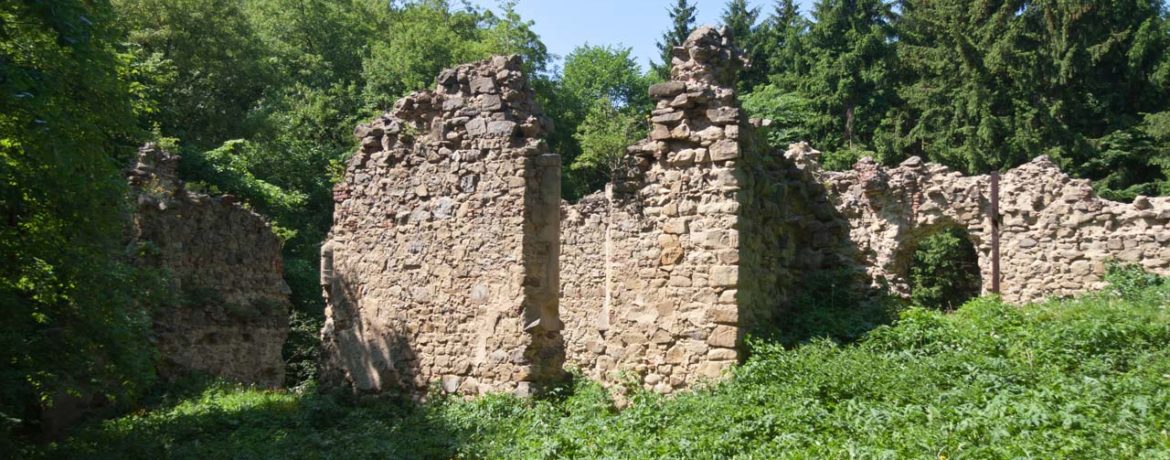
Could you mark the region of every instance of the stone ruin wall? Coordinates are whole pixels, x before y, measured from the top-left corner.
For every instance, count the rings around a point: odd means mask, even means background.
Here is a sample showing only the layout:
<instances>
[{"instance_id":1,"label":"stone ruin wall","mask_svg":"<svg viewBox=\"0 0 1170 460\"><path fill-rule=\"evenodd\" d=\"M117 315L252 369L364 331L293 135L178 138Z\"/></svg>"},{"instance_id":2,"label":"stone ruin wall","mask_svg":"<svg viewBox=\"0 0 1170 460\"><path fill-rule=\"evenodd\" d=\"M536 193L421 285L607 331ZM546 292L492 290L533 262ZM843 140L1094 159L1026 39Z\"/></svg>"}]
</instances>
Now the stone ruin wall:
<instances>
[{"instance_id":1,"label":"stone ruin wall","mask_svg":"<svg viewBox=\"0 0 1170 460\"><path fill-rule=\"evenodd\" d=\"M365 393L401 388L412 394L425 393L432 382L440 382L443 391L470 394L511 391L526 395L542 382L559 378L564 354L558 315L560 157L549 153L542 137L551 124L540 112L517 57L498 57L442 72L434 91L416 92L399 101L392 112L356 129L363 146L350 162L345 181L336 186L334 226L323 249L322 280L328 303L324 333L327 378Z\"/></svg>"},{"instance_id":2,"label":"stone ruin wall","mask_svg":"<svg viewBox=\"0 0 1170 460\"><path fill-rule=\"evenodd\" d=\"M1071 178L1045 157L1000 174L1000 255L1002 297L1009 302L1037 301L1052 296L1067 296L1104 287L1103 278L1108 261L1135 263L1155 273L1170 275L1170 197L1150 198L1140 197L1132 203L1114 202L1097 197L1088 181ZM991 286L990 179L987 175L965 176L944 166L924 162L914 157L893 168L882 167L870 159L863 159L847 172L821 172L815 160L818 154L806 145L797 145L787 155L828 187L835 208L850 224L850 241L857 250L851 262L866 271L873 286L888 286L893 293L908 294L906 280L910 258L920 238L951 225L966 229L978 254L983 290L988 293Z\"/></svg>"},{"instance_id":3,"label":"stone ruin wall","mask_svg":"<svg viewBox=\"0 0 1170 460\"><path fill-rule=\"evenodd\" d=\"M283 345L288 334L289 289L283 279L280 243L263 217L246 209L229 197L211 197L186 190L178 179L177 169L179 159L151 143L140 150L137 162L130 172L130 181L136 194L137 204L130 231L130 242L140 264L165 270L171 284L165 288L176 297L175 304L152 311L154 340L162 358L159 369L160 377L172 379L192 370L205 372L234 381L278 388L284 381Z\"/></svg>"},{"instance_id":4,"label":"stone ruin wall","mask_svg":"<svg viewBox=\"0 0 1170 460\"><path fill-rule=\"evenodd\" d=\"M651 114L650 137L629 148L630 174L605 191L564 207L562 225L562 314L568 364L605 383L631 380L666 394L704 380L715 380L736 361L745 323L761 320L773 311L779 283L773 283L780 268L766 272L758 269L780 246L780 228L751 224L773 209L766 207L772 200L748 198L764 180L758 175L770 172L777 166L759 159L747 122L739 110L732 87L739 60L727 36L710 28L701 28L674 50L671 81L653 86L649 91L657 106Z\"/></svg>"},{"instance_id":5,"label":"stone ruin wall","mask_svg":"<svg viewBox=\"0 0 1170 460\"><path fill-rule=\"evenodd\" d=\"M739 110L731 84L739 59L724 32L700 27L674 54L672 80L650 88L655 102L649 137L628 148L626 170L605 190L571 204L559 201L559 156L548 153L541 136L549 129L514 58L498 58L442 72L435 91L416 93L400 101L393 112L356 131L363 144L335 192L335 225L323 250L322 281L329 304L323 337L332 381L373 392L396 388L423 395L436 381L444 392L470 394L505 391L527 394L545 382L562 379L562 365L606 383L634 382L665 394L719 377L739 359L743 337L792 320L793 306L825 294L823 283L835 290L855 285L906 295L907 264L919 238L951 224L970 231L988 289L987 177L967 177L913 158L897 168L883 168L866 159L847 172L822 172L813 149L797 144L785 153L767 151ZM1130 205L1096 199L1085 181L1072 180L1042 159L1004 174L1001 188L1003 292L1013 302L1098 288L1106 259L1132 260L1156 272L1167 273L1170 198L1142 199Z\"/></svg>"}]
</instances>

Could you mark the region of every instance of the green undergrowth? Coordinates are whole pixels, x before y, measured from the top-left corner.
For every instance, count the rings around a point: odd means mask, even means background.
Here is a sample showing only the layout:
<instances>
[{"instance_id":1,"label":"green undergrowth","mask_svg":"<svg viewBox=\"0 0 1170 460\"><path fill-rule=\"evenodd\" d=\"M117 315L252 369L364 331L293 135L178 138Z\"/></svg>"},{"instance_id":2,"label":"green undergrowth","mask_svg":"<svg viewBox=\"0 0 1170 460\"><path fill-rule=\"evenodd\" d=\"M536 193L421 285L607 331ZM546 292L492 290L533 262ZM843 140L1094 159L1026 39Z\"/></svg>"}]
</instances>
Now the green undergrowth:
<instances>
[{"instance_id":1,"label":"green undergrowth","mask_svg":"<svg viewBox=\"0 0 1170 460\"><path fill-rule=\"evenodd\" d=\"M915 307L901 313L895 325L878 327L852 345L818 339L794 348L754 342L752 357L722 384L671 397L634 391L628 407L618 410L604 389L582 379L544 399L522 400L506 396L490 396L471 401L448 399L417 406L393 400L356 400L334 396L259 391L220 384L157 404L157 408L88 426L63 444L47 446L38 454L48 458L340 458L782 458L1170 458L1170 288L1156 278L1122 277L1116 288L1080 298L1016 307L989 298L975 299L949 314Z\"/></svg>"}]
</instances>

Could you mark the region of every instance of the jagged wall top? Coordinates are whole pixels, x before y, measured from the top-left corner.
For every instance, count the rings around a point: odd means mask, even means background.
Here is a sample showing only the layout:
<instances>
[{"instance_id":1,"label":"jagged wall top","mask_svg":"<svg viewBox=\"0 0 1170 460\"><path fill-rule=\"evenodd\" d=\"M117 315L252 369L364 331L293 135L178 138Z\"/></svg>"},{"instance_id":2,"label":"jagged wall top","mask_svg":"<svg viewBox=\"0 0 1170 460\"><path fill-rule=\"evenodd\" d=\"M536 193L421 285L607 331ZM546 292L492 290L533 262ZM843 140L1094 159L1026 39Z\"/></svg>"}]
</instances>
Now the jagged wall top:
<instances>
[{"instance_id":1,"label":"jagged wall top","mask_svg":"<svg viewBox=\"0 0 1170 460\"><path fill-rule=\"evenodd\" d=\"M671 79L677 81L696 81L719 86L734 87L736 74L745 62L741 52L732 43L733 38L727 28L716 29L708 25L697 29L691 33L681 46L674 47L672 51L672 60Z\"/></svg>"},{"instance_id":2,"label":"jagged wall top","mask_svg":"<svg viewBox=\"0 0 1170 460\"><path fill-rule=\"evenodd\" d=\"M165 150L155 143L147 143L139 149L134 165L129 170L127 175L131 186L140 189L156 188L174 195L180 189L181 183L178 177L178 169L180 157Z\"/></svg>"},{"instance_id":3,"label":"jagged wall top","mask_svg":"<svg viewBox=\"0 0 1170 460\"><path fill-rule=\"evenodd\" d=\"M438 75L434 90L416 91L399 100L389 112L367 124L359 125L355 130L355 136L361 139L361 149L350 162L350 170L364 168L372 153L386 152L390 163L405 162L408 167L425 161L436 162L458 153L459 147L471 141L484 147L513 147L511 139L516 136L531 139L539 139L552 128L552 124L535 102L534 92L522 70L522 61L518 55L495 57L445 70ZM531 150L517 150L522 156L543 153Z\"/></svg>"}]
</instances>

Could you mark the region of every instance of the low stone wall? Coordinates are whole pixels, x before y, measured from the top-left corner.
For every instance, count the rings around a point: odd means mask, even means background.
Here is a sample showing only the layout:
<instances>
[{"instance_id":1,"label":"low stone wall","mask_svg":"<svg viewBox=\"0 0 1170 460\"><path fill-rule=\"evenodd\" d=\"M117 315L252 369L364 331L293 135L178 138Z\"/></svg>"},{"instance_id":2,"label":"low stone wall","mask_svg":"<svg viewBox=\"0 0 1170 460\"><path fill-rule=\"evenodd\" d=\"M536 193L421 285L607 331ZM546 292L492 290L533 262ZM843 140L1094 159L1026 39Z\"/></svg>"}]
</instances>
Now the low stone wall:
<instances>
[{"instance_id":1,"label":"low stone wall","mask_svg":"<svg viewBox=\"0 0 1170 460\"><path fill-rule=\"evenodd\" d=\"M327 379L367 393L396 389L423 395L434 381L445 391L469 394L509 391L525 394L562 375L563 347L558 316L560 156L549 153L541 137L551 124L541 113L517 57L498 57L442 72L433 91L417 92L397 102L393 111L356 130L363 146L350 162L344 182L336 185L334 225L323 249L322 280L328 303L324 333Z\"/></svg>"},{"instance_id":2,"label":"low stone wall","mask_svg":"<svg viewBox=\"0 0 1170 460\"><path fill-rule=\"evenodd\" d=\"M283 279L280 243L263 217L242 207L229 197L211 197L186 191L177 178L178 158L153 145L142 148L130 176L137 198L137 209L133 217L130 242L140 264L163 269L169 275L171 284L168 288L176 297L176 305L160 308L152 312L155 342L162 358L159 371L163 378L174 378L194 369L239 382L278 388L283 383L284 365L281 352L288 333L289 290Z\"/></svg>"},{"instance_id":3,"label":"low stone wall","mask_svg":"<svg viewBox=\"0 0 1170 460\"><path fill-rule=\"evenodd\" d=\"M1170 275L1170 198L1139 198L1133 203L1114 202L1097 197L1087 180L1072 179L1044 156L1001 174L1000 197L1001 229L1001 293L1010 302L1036 301L1051 296L1066 296L1101 288L1106 265L1110 261L1134 263L1156 273ZM966 176L945 167L912 158L894 168L881 167L871 159L864 159L847 172L821 172L808 146L797 146L789 153L830 189L834 206L850 222L850 239L857 249L856 266L866 271L873 286L888 286L895 293L908 294L907 277L910 258L920 238L951 225L966 229L977 251L984 292L991 288L990 237L990 180L988 175Z\"/></svg>"}]
</instances>

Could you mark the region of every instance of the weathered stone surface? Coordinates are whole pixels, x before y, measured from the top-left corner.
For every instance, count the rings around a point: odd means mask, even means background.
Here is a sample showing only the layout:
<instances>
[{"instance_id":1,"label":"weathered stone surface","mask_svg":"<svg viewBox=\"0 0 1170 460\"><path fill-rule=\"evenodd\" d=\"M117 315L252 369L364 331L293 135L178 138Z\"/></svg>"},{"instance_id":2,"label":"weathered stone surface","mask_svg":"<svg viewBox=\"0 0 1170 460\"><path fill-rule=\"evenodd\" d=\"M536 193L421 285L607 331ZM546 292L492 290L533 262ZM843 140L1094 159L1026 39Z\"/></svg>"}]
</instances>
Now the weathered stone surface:
<instances>
[{"instance_id":1,"label":"weathered stone surface","mask_svg":"<svg viewBox=\"0 0 1170 460\"><path fill-rule=\"evenodd\" d=\"M328 304L323 338L326 383L369 393L394 389L421 396L434 381L442 391L475 394L490 392L530 393L562 376L563 349L558 314L560 157L550 153L541 137L551 125L538 108L517 57L499 57L442 72L436 90L411 94L398 102L392 112L373 120L363 132L380 133L377 150L358 152L348 166L345 180L337 185L334 225L322 250L322 283ZM410 127L395 135L390 126Z\"/></svg>"},{"instance_id":2,"label":"weathered stone surface","mask_svg":"<svg viewBox=\"0 0 1170 460\"><path fill-rule=\"evenodd\" d=\"M1158 238L1169 233L1168 217L1157 216L1170 210L1170 198L1144 198L1128 204L1098 198L1087 181L1071 178L1044 156L1001 174L1000 196L1001 228L1001 289L1004 299L1014 302L1036 301L1051 296L1072 295L1103 286L1103 265L1110 260L1139 263L1165 275L1166 255L1158 255L1166 243ZM984 291L990 288L990 176L964 176L945 167L912 158L896 168L884 168L865 158L847 172L822 172L816 162L817 155L806 145L794 145L787 155L791 158L801 158L805 168L830 187L832 204L849 223L851 241L863 254L855 268L865 271L873 285L888 285L897 293L907 294L908 255L920 238L941 227L956 226L966 229L978 254Z\"/></svg>"},{"instance_id":3,"label":"weathered stone surface","mask_svg":"<svg viewBox=\"0 0 1170 460\"><path fill-rule=\"evenodd\" d=\"M649 93L652 98L672 98L685 91L686 91L686 86L684 81L671 81L660 83L653 85L649 88Z\"/></svg>"},{"instance_id":4,"label":"weathered stone surface","mask_svg":"<svg viewBox=\"0 0 1170 460\"><path fill-rule=\"evenodd\" d=\"M159 375L172 380L191 371L205 372L230 380L269 387L281 387L284 379L284 363L281 352L288 333L289 289L283 279L280 242L262 217L244 208L231 197L212 197L185 190L177 176L178 158L149 143L140 150L129 179L138 201L130 232L130 245L137 248L136 263L161 269L170 277L170 291L178 294L180 304L160 308L152 313L154 339L161 356Z\"/></svg>"},{"instance_id":5,"label":"weathered stone surface","mask_svg":"<svg viewBox=\"0 0 1170 460\"><path fill-rule=\"evenodd\" d=\"M712 161L721 161L734 159L738 157L740 153L740 146L736 141L728 139L714 143L709 149Z\"/></svg>"},{"instance_id":6,"label":"weathered stone surface","mask_svg":"<svg viewBox=\"0 0 1170 460\"><path fill-rule=\"evenodd\" d=\"M649 137L632 145L608 189L571 204L559 202L559 163L539 138L548 128L514 59L500 57L442 73L436 91L410 95L392 112L357 130L364 144L352 161L345 182L337 186L334 226L322 255L329 315L323 334L331 376L365 392L396 386L420 394L430 382L447 392L470 394L501 390L526 395L561 375L561 362L607 384L620 383L623 375L637 375L644 387L669 393L721 375L738 360L738 340L746 333L788 320L790 299L826 293L807 289L830 276L844 280L830 292L886 286L905 295L908 254L922 236L952 224L967 227L982 258L987 254L986 177L967 177L914 157L891 169L864 158L849 172L822 172L815 149L796 144L785 153L766 151L753 129L769 123L745 121L735 101L734 76L740 60L726 33L701 27L673 52L672 81L651 88L655 104ZM1163 197L1140 200L1131 206L1097 199L1084 181L1074 181L1040 160L1004 174L1003 210L1004 294L1011 301L1067 294L1099 286L1105 259L1131 260L1164 272L1170 264L1170 204Z\"/></svg>"},{"instance_id":7,"label":"weathered stone surface","mask_svg":"<svg viewBox=\"0 0 1170 460\"><path fill-rule=\"evenodd\" d=\"M608 189L571 205L565 204L562 211L561 308L568 365L580 368L587 376L609 383L619 383L623 374L642 375L642 385L655 391L674 392L706 379L718 378L738 359L737 340L746 323L763 319L780 305L775 277L750 286L738 287L740 275L763 273L764 258L779 253L783 227L766 222L758 216L781 214L776 210L764 210L748 204L740 189L748 186L755 195L751 202L761 205L776 202L760 184L770 182L754 175L759 171L770 171L782 178L789 168L758 148L751 129L742 118L734 97L734 71L740 62L726 35L711 28L700 28L676 51L672 81L651 88L656 105L649 139L630 149L631 156L645 158ZM644 146L661 147L646 156ZM713 164L735 158L738 162ZM717 127L711 117L726 125Z\"/></svg>"}]
</instances>

